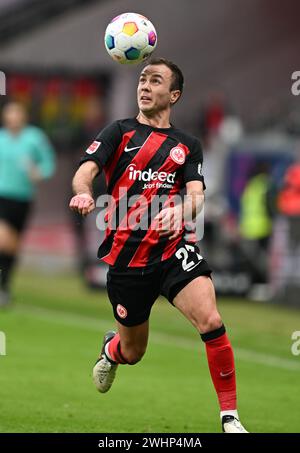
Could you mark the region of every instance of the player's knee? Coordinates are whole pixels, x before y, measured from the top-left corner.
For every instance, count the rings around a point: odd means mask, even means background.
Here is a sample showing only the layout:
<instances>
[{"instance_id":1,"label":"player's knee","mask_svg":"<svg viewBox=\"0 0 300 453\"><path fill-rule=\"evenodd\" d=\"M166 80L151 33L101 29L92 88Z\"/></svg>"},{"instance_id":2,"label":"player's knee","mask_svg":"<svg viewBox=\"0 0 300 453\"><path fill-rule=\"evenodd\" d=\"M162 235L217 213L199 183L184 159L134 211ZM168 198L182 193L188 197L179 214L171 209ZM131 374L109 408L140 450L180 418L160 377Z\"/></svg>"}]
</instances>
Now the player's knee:
<instances>
[{"instance_id":1,"label":"player's knee","mask_svg":"<svg viewBox=\"0 0 300 453\"><path fill-rule=\"evenodd\" d=\"M209 315L205 318L200 321L198 327L200 332L202 333L206 333L211 332L221 327L222 325L222 320L220 315L216 310L215 312Z\"/></svg>"}]
</instances>

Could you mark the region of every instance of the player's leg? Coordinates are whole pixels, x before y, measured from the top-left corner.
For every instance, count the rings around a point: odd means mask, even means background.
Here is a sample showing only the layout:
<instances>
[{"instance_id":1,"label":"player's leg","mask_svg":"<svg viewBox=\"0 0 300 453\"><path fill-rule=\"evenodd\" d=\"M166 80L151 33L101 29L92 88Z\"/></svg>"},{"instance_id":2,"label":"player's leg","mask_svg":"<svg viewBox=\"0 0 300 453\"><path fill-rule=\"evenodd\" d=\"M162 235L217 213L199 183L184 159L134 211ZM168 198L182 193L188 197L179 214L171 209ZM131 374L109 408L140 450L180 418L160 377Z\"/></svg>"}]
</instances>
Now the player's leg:
<instances>
[{"instance_id":1,"label":"player's leg","mask_svg":"<svg viewBox=\"0 0 300 453\"><path fill-rule=\"evenodd\" d=\"M32 203L25 201L23 202L0 197L0 279L0 307L8 304L10 300L10 282L13 270L19 250L21 234L26 224Z\"/></svg>"},{"instance_id":2,"label":"player's leg","mask_svg":"<svg viewBox=\"0 0 300 453\"><path fill-rule=\"evenodd\" d=\"M200 334L202 339L205 343L207 356L211 377L218 397L221 413L222 427L225 432L246 432L239 420L237 411L236 394L236 382L234 358L233 351L220 315L217 308L215 293L212 281L208 276L198 276L186 284L177 294L173 300L173 303L195 327Z\"/></svg>"},{"instance_id":3,"label":"player's leg","mask_svg":"<svg viewBox=\"0 0 300 453\"><path fill-rule=\"evenodd\" d=\"M222 320L217 308L215 293L212 281L208 276L198 276L186 284L173 299L173 303L195 327L202 335L220 328L222 325Z\"/></svg>"},{"instance_id":4,"label":"player's leg","mask_svg":"<svg viewBox=\"0 0 300 453\"><path fill-rule=\"evenodd\" d=\"M144 355L147 347L149 330L149 322L148 320L141 324L131 327L127 327L118 322L117 321L118 331L114 338L110 342L107 349L108 354L111 359L116 362L119 363L125 362L127 364L133 365L140 361Z\"/></svg>"},{"instance_id":5,"label":"player's leg","mask_svg":"<svg viewBox=\"0 0 300 453\"><path fill-rule=\"evenodd\" d=\"M99 358L94 367L93 372L93 378L97 389L102 393L108 392L114 380L118 365L123 364L133 365L140 361L146 351L148 339L149 326L149 322L146 321L138 326L127 327L117 322L118 331L108 331L104 337L102 348Z\"/></svg>"},{"instance_id":6,"label":"player's leg","mask_svg":"<svg viewBox=\"0 0 300 453\"><path fill-rule=\"evenodd\" d=\"M114 270L114 272L108 271L107 289L109 298L112 305L115 319L117 323L117 332L113 331L107 332L103 341L102 351L93 371L94 382L98 390L103 393L109 390L113 382L118 365L123 364L133 365L141 360L146 350L148 339L149 325L148 321L152 306L159 294L159 279L156 272L152 272L145 274L138 271L134 275L120 270Z\"/></svg>"},{"instance_id":7,"label":"player's leg","mask_svg":"<svg viewBox=\"0 0 300 453\"><path fill-rule=\"evenodd\" d=\"M0 285L0 306L3 306L9 303L10 296L9 294L11 277L17 254L19 249L20 237L19 233L11 226L6 222L0 219Z\"/></svg>"}]
</instances>

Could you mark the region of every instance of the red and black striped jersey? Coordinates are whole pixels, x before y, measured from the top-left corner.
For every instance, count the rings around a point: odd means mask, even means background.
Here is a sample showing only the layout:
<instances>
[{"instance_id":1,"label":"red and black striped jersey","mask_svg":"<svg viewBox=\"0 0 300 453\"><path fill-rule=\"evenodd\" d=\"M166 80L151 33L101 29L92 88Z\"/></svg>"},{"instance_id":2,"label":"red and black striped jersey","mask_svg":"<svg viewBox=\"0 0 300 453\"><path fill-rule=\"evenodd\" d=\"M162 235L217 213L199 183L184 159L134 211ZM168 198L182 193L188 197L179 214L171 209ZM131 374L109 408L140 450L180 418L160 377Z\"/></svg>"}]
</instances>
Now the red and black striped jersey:
<instances>
[{"instance_id":1,"label":"red and black striped jersey","mask_svg":"<svg viewBox=\"0 0 300 453\"><path fill-rule=\"evenodd\" d=\"M136 118L115 121L99 133L95 140L86 151L81 163L92 159L105 174L108 194L112 196L114 202L108 206L106 236L99 248L98 257L110 265L126 267L142 267L155 264L171 257L184 233L184 229L179 237L173 240L159 236L155 229L151 227L155 215L162 209L169 205L174 195L178 195L187 182L196 180L204 182L201 170L203 159L202 149L199 140L174 127L166 128L155 128L138 122ZM154 203L159 198L154 196L159 196L160 203L153 208Z\"/></svg>"}]
</instances>

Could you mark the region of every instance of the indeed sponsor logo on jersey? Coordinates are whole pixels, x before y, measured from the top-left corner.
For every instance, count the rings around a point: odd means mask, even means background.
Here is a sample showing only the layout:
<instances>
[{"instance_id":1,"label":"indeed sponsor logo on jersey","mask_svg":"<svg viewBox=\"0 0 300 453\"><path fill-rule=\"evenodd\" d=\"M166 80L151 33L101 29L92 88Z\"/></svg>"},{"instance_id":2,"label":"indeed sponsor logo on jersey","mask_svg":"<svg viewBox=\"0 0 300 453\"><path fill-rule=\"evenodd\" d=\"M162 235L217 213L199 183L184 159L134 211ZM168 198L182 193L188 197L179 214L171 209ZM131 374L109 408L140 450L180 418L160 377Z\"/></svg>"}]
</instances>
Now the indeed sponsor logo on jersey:
<instances>
[{"instance_id":1,"label":"indeed sponsor logo on jersey","mask_svg":"<svg viewBox=\"0 0 300 453\"><path fill-rule=\"evenodd\" d=\"M153 171L151 168L147 170L137 170L135 164L131 164L127 167L129 171L129 179L132 180L137 180L146 182L155 181L171 183L173 184L175 179L176 173L177 172L170 173L162 171L158 172L159 171Z\"/></svg>"}]
</instances>

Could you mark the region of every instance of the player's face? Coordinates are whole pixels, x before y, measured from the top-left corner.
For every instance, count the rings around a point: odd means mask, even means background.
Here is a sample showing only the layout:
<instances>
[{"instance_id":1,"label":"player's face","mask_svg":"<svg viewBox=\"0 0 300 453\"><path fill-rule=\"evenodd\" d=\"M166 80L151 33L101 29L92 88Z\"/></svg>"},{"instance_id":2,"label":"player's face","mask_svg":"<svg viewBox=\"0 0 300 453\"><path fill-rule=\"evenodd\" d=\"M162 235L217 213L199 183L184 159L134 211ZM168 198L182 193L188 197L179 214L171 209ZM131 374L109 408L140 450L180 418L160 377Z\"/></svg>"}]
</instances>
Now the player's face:
<instances>
[{"instance_id":1,"label":"player's face","mask_svg":"<svg viewBox=\"0 0 300 453\"><path fill-rule=\"evenodd\" d=\"M152 114L169 108L172 102L175 92L170 90L172 82L172 71L167 66L163 65L148 65L141 73L138 85L137 92L138 106L141 111L147 114Z\"/></svg>"}]
</instances>

